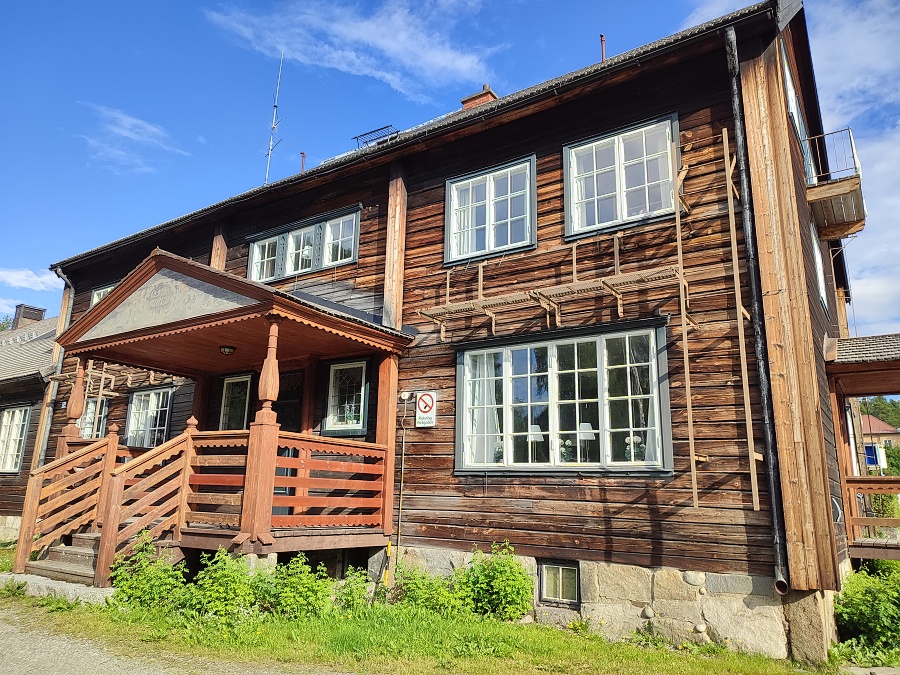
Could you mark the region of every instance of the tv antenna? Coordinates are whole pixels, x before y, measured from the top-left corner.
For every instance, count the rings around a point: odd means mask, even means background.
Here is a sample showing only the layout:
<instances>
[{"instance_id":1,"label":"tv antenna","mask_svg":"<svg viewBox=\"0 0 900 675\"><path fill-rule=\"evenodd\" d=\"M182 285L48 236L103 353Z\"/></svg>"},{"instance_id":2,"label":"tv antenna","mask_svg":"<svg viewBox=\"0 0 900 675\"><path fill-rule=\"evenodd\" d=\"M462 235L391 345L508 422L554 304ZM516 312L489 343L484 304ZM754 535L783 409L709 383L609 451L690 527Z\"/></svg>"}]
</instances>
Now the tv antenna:
<instances>
[{"instance_id":1,"label":"tv antenna","mask_svg":"<svg viewBox=\"0 0 900 675\"><path fill-rule=\"evenodd\" d=\"M281 120L277 119L278 98L280 87L280 83L283 65L284 50L282 49L275 95L274 98L273 113L268 150L266 154L267 159L264 185L268 184L269 172L271 159L274 149L282 140L275 141L274 136Z\"/></svg>"}]
</instances>

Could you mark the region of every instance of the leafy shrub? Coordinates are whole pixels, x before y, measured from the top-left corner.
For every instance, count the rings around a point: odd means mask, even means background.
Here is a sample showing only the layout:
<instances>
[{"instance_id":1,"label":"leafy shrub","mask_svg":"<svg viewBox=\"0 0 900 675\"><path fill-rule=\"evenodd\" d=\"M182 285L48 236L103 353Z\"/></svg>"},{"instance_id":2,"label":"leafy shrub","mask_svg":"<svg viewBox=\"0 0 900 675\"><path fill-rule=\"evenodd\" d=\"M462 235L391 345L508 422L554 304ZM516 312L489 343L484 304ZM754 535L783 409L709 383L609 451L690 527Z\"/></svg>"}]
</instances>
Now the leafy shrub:
<instances>
[{"instance_id":1,"label":"leafy shrub","mask_svg":"<svg viewBox=\"0 0 900 675\"><path fill-rule=\"evenodd\" d=\"M15 597L23 597L25 594L26 582L18 582L13 580L9 580L4 585L0 586L0 598Z\"/></svg>"},{"instance_id":2,"label":"leafy shrub","mask_svg":"<svg viewBox=\"0 0 900 675\"><path fill-rule=\"evenodd\" d=\"M193 589L192 598L194 608L201 613L223 618L229 618L251 609L255 604L254 581L250 574L247 562L242 558L233 556L220 547L217 552L211 556L204 554L200 560L206 565L197 575Z\"/></svg>"},{"instance_id":3,"label":"leafy shrub","mask_svg":"<svg viewBox=\"0 0 900 675\"><path fill-rule=\"evenodd\" d=\"M882 574L869 574L866 570L861 570L849 576L835 602L835 613L841 638L845 640L856 639L860 645L874 648L891 647L900 642L900 573L888 566L882 566Z\"/></svg>"},{"instance_id":4,"label":"leafy shrub","mask_svg":"<svg viewBox=\"0 0 900 675\"><path fill-rule=\"evenodd\" d=\"M299 554L286 565L278 565L272 575L256 575L271 582L274 600L272 609L286 616L294 618L320 615L328 606L332 588L332 584L323 565L313 572L304 555ZM257 592L258 603L262 596Z\"/></svg>"},{"instance_id":5,"label":"leafy shrub","mask_svg":"<svg viewBox=\"0 0 900 675\"><path fill-rule=\"evenodd\" d=\"M397 576L397 599L399 603L425 609L436 613L445 618L461 615L471 612L473 608L468 586L463 579L465 572L458 572L448 579L439 575L431 575L423 571L398 565Z\"/></svg>"},{"instance_id":6,"label":"leafy shrub","mask_svg":"<svg viewBox=\"0 0 900 675\"><path fill-rule=\"evenodd\" d=\"M370 598L368 573L364 569L349 567L343 581L336 586L334 601L337 608L350 613L359 612L368 606Z\"/></svg>"},{"instance_id":7,"label":"leafy shrub","mask_svg":"<svg viewBox=\"0 0 900 675\"><path fill-rule=\"evenodd\" d=\"M471 599L472 607L477 613L492 616L504 620L517 620L531 610L533 598L533 582L519 559L515 557L513 548L508 541L501 544L492 544L490 555L485 555L480 551L476 550L472 561L464 573L460 575L457 582L462 592L467 593Z\"/></svg>"},{"instance_id":8,"label":"leafy shrub","mask_svg":"<svg viewBox=\"0 0 900 675\"><path fill-rule=\"evenodd\" d=\"M188 601L188 593L185 581L184 563L173 564L168 560L160 556L148 533L144 531L136 540L132 554L128 556L117 556L111 568L111 580L116 589L114 600L123 604L150 608L157 607L167 609L183 608Z\"/></svg>"}]
</instances>

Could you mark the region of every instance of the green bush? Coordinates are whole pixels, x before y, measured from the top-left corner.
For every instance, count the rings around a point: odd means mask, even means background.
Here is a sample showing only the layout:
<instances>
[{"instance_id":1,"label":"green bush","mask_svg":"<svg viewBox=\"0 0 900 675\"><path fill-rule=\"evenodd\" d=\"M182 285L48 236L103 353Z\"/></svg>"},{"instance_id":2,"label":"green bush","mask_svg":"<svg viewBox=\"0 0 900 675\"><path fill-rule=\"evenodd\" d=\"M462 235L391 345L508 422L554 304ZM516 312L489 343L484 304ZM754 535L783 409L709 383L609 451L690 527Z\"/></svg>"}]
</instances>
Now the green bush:
<instances>
[{"instance_id":1,"label":"green bush","mask_svg":"<svg viewBox=\"0 0 900 675\"><path fill-rule=\"evenodd\" d=\"M242 558L231 555L221 547L212 557L205 553L200 560L206 565L197 575L192 591L192 605L199 613L224 618L231 618L256 606L256 591L259 587L250 574L247 562Z\"/></svg>"},{"instance_id":2,"label":"green bush","mask_svg":"<svg viewBox=\"0 0 900 675\"><path fill-rule=\"evenodd\" d=\"M368 606L370 599L368 574L366 570L349 567L343 581L339 583L336 587L334 600L336 607L351 614L360 612Z\"/></svg>"},{"instance_id":3,"label":"green bush","mask_svg":"<svg viewBox=\"0 0 900 675\"><path fill-rule=\"evenodd\" d=\"M864 569L850 575L845 582L843 589L835 601L835 615L842 640L855 639L860 645L873 648L890 647L900 642L900 573L890 566L883 566L881 574L870 574Z\"/></svg>"},{"instance_id":4,"label":"green bush","mask_svg":"<svg viewBox=\"0 0 900 675\"><path fill-rule=\"evenodd\" d=\"M286 565L278 565L272 575L256 575L271 582L274 597L273 610L288 617L295 618L320 615L328 607L333 585L322 564L314 573L303 554L299 554ZM257 592L258 601L263 597Z\"/></svg>"},{"instance_id":5,"label":"green bush","mask_svg":"<svg viewBox=\"0 0 900 675\"><path fill-rule=\"evenodd\" d=\"M144 532L136 539L132 554L125 556L117 556L111 568L110 580L116 589L114 601L122 604L149 608L176 609L182 608L190 601L185 579L184 563L173 564L168 560L160 556L148 533Z\"/></svg>"},{"instance_id":6,"label":"green bush","mask_svg":"<svg viewBox=\"0 0 900 675\"><path fill-rule=\"evenodd\" d=\"M518 620L532 609L533 597L533 582L519 559L515 557L513 548L508 541L501 544L492 544L490 556L476 550L472 561L464 573L459 576L458 583L462 592L467 593L471 599L472 607L477 613L492 616L504 620Z\"/></svg>"},{"instance_id":7,"label":"green bush","mask_svg":"<svg viewBox=\"0 0 900 675\"><path fill-rule=\"evenodd\" d=\"M468 586L463 579L465 572L458 572L448 579L439 575L431 575L414 568L407 568L398 563L397 575L396 596L398 603L428 610L446 618L467 614L474 610Z\"/></svg>"}]
</instances>

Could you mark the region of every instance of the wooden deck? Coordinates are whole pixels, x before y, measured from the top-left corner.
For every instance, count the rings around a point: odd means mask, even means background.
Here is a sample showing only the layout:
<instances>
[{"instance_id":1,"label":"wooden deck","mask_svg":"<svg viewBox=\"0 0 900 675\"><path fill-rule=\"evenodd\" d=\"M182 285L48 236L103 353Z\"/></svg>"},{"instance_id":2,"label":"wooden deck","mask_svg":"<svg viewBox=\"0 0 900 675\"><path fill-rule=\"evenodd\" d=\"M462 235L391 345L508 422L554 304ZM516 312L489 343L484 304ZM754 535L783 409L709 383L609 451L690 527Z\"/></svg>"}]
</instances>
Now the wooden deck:
<instances>
[{"instance_id":1,"label":"wooden deck","mask_svg":"<svg viewBox=\"0 0 900 675\"><path fill-rule=\"evenodd\" d=\"M900 537L896 538L862 538L854 540L849 547L850 555L851 558L865 559L877 559L900 560Z\"/></svg>"}]
</instances>

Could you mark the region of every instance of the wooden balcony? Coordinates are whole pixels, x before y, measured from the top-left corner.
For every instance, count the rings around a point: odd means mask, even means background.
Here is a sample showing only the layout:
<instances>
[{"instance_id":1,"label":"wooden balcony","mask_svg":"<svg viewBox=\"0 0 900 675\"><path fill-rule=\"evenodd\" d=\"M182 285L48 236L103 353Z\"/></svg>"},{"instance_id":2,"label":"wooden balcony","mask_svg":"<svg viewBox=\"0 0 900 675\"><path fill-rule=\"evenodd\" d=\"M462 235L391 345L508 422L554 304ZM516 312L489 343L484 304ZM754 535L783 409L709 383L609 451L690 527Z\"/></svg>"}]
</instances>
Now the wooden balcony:
<instances>
[{"instance_id":1,"label":"wooden balcony","mask_svg":"<svg viewBox=\"0 0 900 675\"><path fill-rule=\"evenodd\" d=\"M116 427L107 437L81 447L31 474L14 570L23 573L32 553L40 553L68 535L88 530L101 533L94 584L106 585L114 555L129 552L136 536L145 529L156 539L166 539L176 546L213 550L221 546L235 551L263 553L386 545L385 514L389 514L390 498L385 481L387 450L384 445L292 433L278 433L276 447L269 448L275 459L271 476L252 476L247 470L252 431L198 431L192 423L186 432L138 456L119 445ZM259 530L259 504L266 508L264 532Z\"/></svg>"},{"instance_id":2,"label":"wooden balcony","mask_svg":"<svg viewBox=\"0 0 900 675\"><path fill-rule=\"evenodd\" d=\"M878 494L895 496L900 494L900 476L846 476L844 482L846 491L847 513L846 519L850 557L866 559L889 559L900 560L900 518L883 518L863 513L866 501L860 497Z\"/></svg>"},{"instance_id":3,"label":"wooden balcony","mask_svg":"<svg viewBox=\"0 0 900 675\"><path fill-rule=\"evenodd\" d=\"M861 187L861 170L850 128L809 138L802 142L808 178L807 197L820 238L825 241L843 238L857 233L864 228L866 213Z\"/></svg>"}]
</instances>

